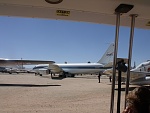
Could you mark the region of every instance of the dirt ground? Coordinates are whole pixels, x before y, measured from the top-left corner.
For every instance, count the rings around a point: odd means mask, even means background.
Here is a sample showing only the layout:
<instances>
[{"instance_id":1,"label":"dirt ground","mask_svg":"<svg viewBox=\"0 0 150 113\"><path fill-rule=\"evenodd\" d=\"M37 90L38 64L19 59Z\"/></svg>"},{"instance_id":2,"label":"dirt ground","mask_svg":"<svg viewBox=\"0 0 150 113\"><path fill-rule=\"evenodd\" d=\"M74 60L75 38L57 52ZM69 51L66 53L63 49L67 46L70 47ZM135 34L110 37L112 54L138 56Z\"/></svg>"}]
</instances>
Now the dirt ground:
<instances>
[{"instance_id":1,"label":"dirt ground","mask_svg":"<svg viewBox=\"0 0 150 113\"><path fill-rule=\"evenodd\" d=\"M111 85L107 76L102 76L101 79L101 83L98 83L98 80L97 75L87 75L77 76L74 78L66 78L61 80L57 79L51 79L50 75L36 76L33 74L0 74L0 113L109 113L110 109ZM121 112L123 109L125 96L124 95L125 91L122 91L121 102ZM114 112L116 112L117 90L115 90L115 95Z\"/></svg>"}]
</instances>

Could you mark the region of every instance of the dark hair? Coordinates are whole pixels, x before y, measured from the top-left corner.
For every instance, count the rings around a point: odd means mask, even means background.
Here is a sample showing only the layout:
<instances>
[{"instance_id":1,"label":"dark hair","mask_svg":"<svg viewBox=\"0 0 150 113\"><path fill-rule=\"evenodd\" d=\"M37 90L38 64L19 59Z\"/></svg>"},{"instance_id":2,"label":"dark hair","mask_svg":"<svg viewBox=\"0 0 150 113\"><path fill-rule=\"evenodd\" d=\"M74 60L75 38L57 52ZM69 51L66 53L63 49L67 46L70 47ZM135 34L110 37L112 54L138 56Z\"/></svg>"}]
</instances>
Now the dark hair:
<instances>
[{"instance_id":1,"label":"dark hair","mask_svg":"<svg viewBox=\"0 0 150 113\"><path fill-rule=\"evenodd\" d=\"M150 90L147 88L143 86L141 87L136 88L128 94L126 99L128 106L133 106L135 109L137 113L150 113L149 109L150 105Z\"/></svg>"}]
</instances>

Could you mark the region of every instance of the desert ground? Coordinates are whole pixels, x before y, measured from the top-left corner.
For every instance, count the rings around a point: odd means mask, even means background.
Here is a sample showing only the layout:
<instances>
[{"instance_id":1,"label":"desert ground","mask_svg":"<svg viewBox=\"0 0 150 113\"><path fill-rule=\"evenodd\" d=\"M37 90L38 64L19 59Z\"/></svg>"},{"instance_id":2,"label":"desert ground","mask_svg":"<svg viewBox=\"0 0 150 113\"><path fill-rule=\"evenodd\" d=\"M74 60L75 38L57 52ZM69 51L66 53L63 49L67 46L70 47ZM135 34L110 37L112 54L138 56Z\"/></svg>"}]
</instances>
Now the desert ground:
<instances>
[{"instance_id":1,"label":"desert ground","mask_svg":"<svg viewBox=\"0 0 150 113\"><path fill-rule=\"evenodd\" d=\"M73 78L66 78L61 80L59 79L51 79L50 75L36 76L33 74L0 74L0 113L109 113L110 111L111 84L108 77L103 75L101 78L101 83L98 83L98 80L97 75L79 75ZM121 93L121 111L123 110L124 104L125 92L124 90ZM116 87L115 94L114 112L116 112L117 93L117 89ZM126 85L121 85L123 90Z\"/></svg>"}]
</instances>

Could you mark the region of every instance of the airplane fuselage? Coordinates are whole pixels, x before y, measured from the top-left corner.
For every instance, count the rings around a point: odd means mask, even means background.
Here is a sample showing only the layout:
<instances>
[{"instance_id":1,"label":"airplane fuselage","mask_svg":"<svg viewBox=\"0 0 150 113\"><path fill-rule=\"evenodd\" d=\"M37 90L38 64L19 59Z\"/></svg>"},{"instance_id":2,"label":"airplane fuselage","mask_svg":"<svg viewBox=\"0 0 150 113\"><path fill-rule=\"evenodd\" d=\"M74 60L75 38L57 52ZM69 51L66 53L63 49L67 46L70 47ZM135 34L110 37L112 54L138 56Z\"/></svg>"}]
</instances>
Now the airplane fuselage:
<instances>
[{"instance_id":1,"label":"airplane fuselage","mask_svg":"<svg viewBox=\"0 0 150 113\"><path fill-rule=\"evenodd\" d=\"M104 65L99 63L71 63L67 64L53 64L59 66L62 70L63 72L71 74L97 74L103 72L104 70L112 68L113 67L104 67ZM48 68L47 69L49 68L48 65L44 64L46 65L42 64L44 65L38 65L32 69ZM52 71L50 67L50 69L53 73L53 69ZM54 73L56 73L55 71ZM59 71L58 73L60 73Z\"/></svg>"},{"instance_id":2,"label":"airplane fuselage","mask_svg":"<svg viewBox=\"0 0 150 113\"><path fill-rule=\"evenodd\" d=\"M130 71L143 72L150 72L150 61L146 61L148 62L144 62L139 65L135 68Z\"/></svg>"},{"instance_id":3,"label":"airplane fuselage","mask_svg":"<svg viewBox=\"0 0 150 113\"><path fill-rule=\"evenodd\" d=\"M73 74L91 74L103 72L105 70L110 68L112 67L104 67L104 65L97 63L74 63L76 64L72 63L74 64L56 64L60 67L66 72Z\"/></svg>"}]
</instances>

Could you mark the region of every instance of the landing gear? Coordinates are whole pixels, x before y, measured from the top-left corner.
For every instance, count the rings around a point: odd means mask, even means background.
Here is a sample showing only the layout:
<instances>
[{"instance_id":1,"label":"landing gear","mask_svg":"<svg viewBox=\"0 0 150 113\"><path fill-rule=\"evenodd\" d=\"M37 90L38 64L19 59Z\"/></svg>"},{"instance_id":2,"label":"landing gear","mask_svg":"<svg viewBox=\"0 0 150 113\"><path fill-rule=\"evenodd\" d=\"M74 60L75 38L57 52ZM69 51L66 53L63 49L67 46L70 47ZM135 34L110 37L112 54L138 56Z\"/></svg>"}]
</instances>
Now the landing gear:
<instances>
[{"instance_id":1,"label":"landing gear","mask_svg":"<svg viewBox=\"0 0 150 113\"><path fill-rule=\"evenodd\" d=\"M71 77L75 77L75 74L71 74Z\"/></svg>"},{"instance_id":2,"label":"landing gear","mask_svg":"<svg viewBox=\"0 0 150 113\"><path fill-rule=\"evenodd\" d=\"M39 75L41 76L43 75L39 73L35 73L35 76Z\"/></svg>"},{"instance_id":3,"label":"landing gear","mask_svg":"<svg viewBox=\"0 0 150 113\"><path fill-rule=\"evenodd\" d=\"M42 76L42 74L39 75Z\"/></svg>"},{"instance_id":4,"label":"landing gear","mask_svg":"<svg viewBox=\"0 0 150 113\"><path fill-rule=\"evenodd\" d=\"M68 74L64 72L58 76L61 78L66 78L67 77L66 74Z\"/></svg>"}]
</instances>

